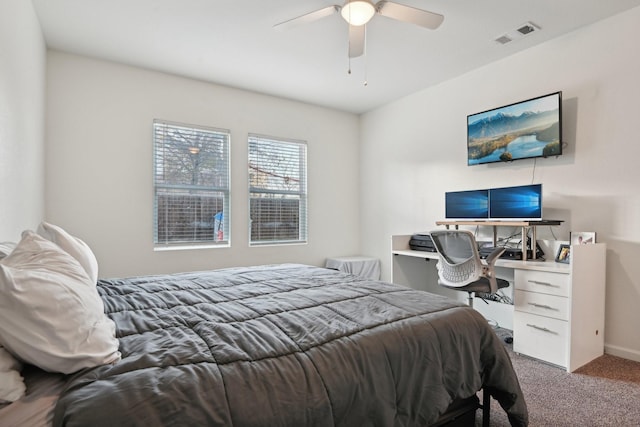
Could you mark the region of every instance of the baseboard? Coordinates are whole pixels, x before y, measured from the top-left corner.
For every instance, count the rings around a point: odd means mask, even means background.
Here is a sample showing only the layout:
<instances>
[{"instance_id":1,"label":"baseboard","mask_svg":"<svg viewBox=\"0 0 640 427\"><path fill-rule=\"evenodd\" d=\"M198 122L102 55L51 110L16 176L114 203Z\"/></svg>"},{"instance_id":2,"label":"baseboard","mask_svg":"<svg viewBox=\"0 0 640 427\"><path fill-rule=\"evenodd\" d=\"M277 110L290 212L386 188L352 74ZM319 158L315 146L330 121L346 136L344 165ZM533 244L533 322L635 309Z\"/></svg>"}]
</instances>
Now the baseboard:
<instances>
[{"instance_id":1,"label":"baseboard","mask_svg":"<svg viewBox=\"0 0 640 427\"><path fill-rule=\"evenodd\" d=\"M619 357L626 359L635 361L640 362L640 351L630 349L609 344L605 344L604 352L607 354Z\"/></svg>"}]
</instances>

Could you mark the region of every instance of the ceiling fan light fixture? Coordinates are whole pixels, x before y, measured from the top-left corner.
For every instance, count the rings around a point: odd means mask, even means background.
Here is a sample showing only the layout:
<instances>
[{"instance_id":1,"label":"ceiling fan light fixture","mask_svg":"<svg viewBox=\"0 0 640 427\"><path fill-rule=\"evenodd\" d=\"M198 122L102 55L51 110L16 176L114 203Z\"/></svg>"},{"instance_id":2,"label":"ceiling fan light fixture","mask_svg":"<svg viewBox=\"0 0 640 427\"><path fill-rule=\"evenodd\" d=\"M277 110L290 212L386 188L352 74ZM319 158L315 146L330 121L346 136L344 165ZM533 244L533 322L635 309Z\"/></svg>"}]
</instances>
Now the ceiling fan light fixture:
<instances>
[{"instance_id":1,"label":"ceiling fan light fixture","mask_svg":"<svg viewBox=\"0 0 640 427\"><path fill-rule=\"evenodd\" d=\"M341 15L350 25L359 26L366 24L375 15L375 7L369 0L347 0L341 9Z\"/></svg>"}]
</instances>

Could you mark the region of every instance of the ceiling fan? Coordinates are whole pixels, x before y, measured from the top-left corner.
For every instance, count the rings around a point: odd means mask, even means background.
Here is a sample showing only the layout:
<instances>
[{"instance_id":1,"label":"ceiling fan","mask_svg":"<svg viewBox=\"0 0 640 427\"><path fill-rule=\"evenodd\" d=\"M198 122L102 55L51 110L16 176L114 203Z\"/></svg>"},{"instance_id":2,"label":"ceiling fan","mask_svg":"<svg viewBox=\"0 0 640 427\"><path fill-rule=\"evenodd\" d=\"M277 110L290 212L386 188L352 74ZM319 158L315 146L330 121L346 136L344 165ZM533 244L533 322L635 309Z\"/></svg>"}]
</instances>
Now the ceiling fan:
<instances>
[{"instance_id":1,"label":"ceiling fan","mask_svg":"<svg viewBox=\"0 0 640 427\"><path fill-rule=\"evenodd\" d=\"M371 0L346 0L342 6L336 5L329 6L277 24L273 27L279 29L285 29L302 24L312 22L340 11L341 16L349 23L349 58L354 58L363 55L365 46L365 25L377 14L400 21L414 24L429 29L437 29L444 20L443 15L390 1L382 0L374 4Z\"/></svg>"}]
</instances>

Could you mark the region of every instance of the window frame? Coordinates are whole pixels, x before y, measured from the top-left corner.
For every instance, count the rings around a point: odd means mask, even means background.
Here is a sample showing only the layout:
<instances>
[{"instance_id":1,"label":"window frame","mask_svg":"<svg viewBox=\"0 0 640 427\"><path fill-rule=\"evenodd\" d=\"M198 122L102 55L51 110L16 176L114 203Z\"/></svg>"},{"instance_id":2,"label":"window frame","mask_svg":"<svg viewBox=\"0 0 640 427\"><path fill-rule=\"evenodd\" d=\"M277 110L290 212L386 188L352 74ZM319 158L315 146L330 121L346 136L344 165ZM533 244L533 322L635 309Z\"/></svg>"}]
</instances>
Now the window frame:
<instances>
[{"instance_id":1,"label":"window frame","mask_svg":"<svg viewBox=\"0 0 640 427\"><path fill-rule=\"evenodd\" d=\"M231 143L231 132L225 129L208 126L181 123L154 118L152 126L153 154L153 241L154 251L213 248L226 248L231 246L231 178L230 169L231 155L230 151ZM167 141L158 142L157 138L159 134L165 134L168 128L179 128L194 132L201 132L211 134L217 134L216 137L221 139L224 166L223 181L226 181L226 185L201 185L158 182L158 170L165 167L159 165L159 158L165 159L158 151ZM161 216L159 210L159 198L164 190L164 196L169 196L172 190L185 191L194 191L202 196L208 193L212 195L222 194L222 240L217 240L215 232L215 214L211 219L214 224L211 239L187 239L176 241L162 241L159 237L159 221ZM183 197L188 195L182 193Z\"/></svg>"},{"instance_id":2,"label":"window frame","mask_svg":"<svg viewBox=\"0 0 640 427\"><path fill-rule=\"evenodd\" d=\"M308 225L308 144L306 141L287 138L276 137L252 133L248 133L247 142L248 176L248 238L250 247L265 246L295 245L308 244ZM252 143L260 143L279 144L291 146L297 146L299 151L297 168L299 172L297 176L299 180L299 190L280 190L265 188L261 188L252 185L251 147ZM252 199L254 194L267 194L297 197L299 202L298 209L298 217L297 238L293 239L272 239L254 240L252 229L253 225L252 212ZM266 172L275 174L274 170Z\"/></svg>"}]
</instances>

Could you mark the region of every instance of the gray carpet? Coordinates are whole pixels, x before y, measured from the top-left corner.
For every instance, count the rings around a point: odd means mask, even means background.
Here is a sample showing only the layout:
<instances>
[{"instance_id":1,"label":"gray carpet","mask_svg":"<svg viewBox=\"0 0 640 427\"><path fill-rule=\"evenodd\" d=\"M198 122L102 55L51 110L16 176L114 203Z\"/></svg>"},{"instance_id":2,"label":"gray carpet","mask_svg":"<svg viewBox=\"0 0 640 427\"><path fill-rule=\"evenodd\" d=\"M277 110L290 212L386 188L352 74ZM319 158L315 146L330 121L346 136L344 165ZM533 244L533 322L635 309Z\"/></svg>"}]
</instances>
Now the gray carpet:
<instances>
[{"instance_id":1,"label":"gray carpet","mask_svg":"<svg viewBox=\"0 0 640 427\"><path fill-rule=\"evenodd\" d=\"M568 373L562 369L513 353L510 345L506 345L521 385L529 411L530 426L576 427L601 426L640 426L640 363L606 355L588 364L574 373ZM491 411L491 426L501 427L509 425L506 414L492 398ZM481 419L479 410L475 425L481 426ZM499 331L497 335L505 335Z\"/></svg>"}]
</instances>

